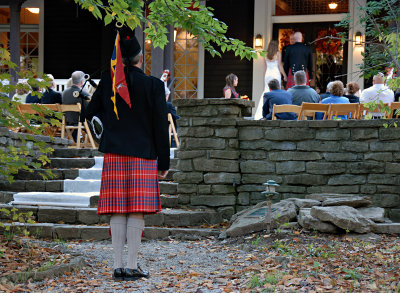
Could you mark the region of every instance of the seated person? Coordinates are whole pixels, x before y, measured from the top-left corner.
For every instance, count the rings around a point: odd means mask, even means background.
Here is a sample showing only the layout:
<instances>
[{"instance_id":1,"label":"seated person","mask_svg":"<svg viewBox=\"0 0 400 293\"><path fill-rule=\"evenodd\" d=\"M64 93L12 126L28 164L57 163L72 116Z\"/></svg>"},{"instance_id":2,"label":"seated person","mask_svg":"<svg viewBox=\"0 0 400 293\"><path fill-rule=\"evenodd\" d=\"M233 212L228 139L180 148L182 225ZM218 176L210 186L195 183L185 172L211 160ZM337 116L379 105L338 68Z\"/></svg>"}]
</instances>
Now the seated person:
<instances>
[{"instance_id":1,"label":"seated person","mask_svg":"<svg viewBox=\"0 0 400 293\"><path fill-rule=\"evenodd\" d=\"M28 94L28 90L24 88L17 88L16 93L12 98L12 101L14 101L22 103L26 103L26 98ZM28 86L27 85L24 81L24 83L20 83L20 85Z\"/></svg>"},{"instance_id":2,"label":"seated person","mask_svg":"<svg viewBox=\"0 0 400 293\"><path fill-rule=\"evenodd\" d=\"M346 104L350 103L348 98L347 98L343 96L344 92L344 87L342 82L340 81L334 81L331 87L330 93L329 97L322 100L320 104ZM334 119L347 120L347 115L339 115ZM323 119L323 113L317 113L316 115L316 119L321 120Z\"/></svg>"},{"instance_id":3,"label":"seated person","mask_svg":"<svg viewBox=\"0 0 400 293\"><path fill-rule=\"evenodd\" d=\"M264 94L263 101L264 99L263 108L263 117L268 120L272 119L273 106L275 105L292 104L292 98L291 94L284 90L280 89L280 85L278 79L273 79L268 82L268 86L270 91ZM276 117L281 120L296 120L298 116L294 113L291 113L276 113Z\"/></svg>"},{"instance_id":4,"label":"seated person","mask_svg":"<svg viewBox=\"0 0 400 293\"><path fill-rule=\"evenodd\" d=\"M330 96L330 90L333 83L333 81L329 82L327 85L326 92L321 94L320 95L320 100L324 100L322 99L326 98Z\"/></svg>"},{"instance_id":5,"label":"seated person","mask_svg":"<svg viewBox=\"0 0 400 293\"><path fill-rule=\"evenodd\" d=\"M311 103L319 103L320 99L320 98L317 92L312 88L306 84L307 82L307 76L305 71L301 70L296 72L294 76L295 86L291 87L288 91L292 96L293 104L295 105L302 106L300 105L304 102Z\"/></svg>"},{"instance_id":6,"label":"seated person","mask_svg":"<svg viewBox=\"0 0 400 293\"><path fill-rule=\"evenodd\" d=\"M355 82L352 82L348 83L346 87L347 87L347 94L344 95L344 97L348 98L350 103L359 103L359 98L357 95L357 94L360 89L359 84Z\"/></svg>"},{"instance_id":7,"label":"seated person","mask_svg":"<svg viewBox=\"0 0 400 293\"><path fill-rule=\"evenodd\" d=\"M232 73L225 77L226 81L226 85L223 89L223 92L225 99L236 98L240 98L239 92L238 94L235 89L235 88L238 84L238 77L234 74Z\"/></svg>"},{"instance_id":8,"label":"seated person","mask_svg":"<svg viewBox=\"0 0 400 293\"><path fill-rule=\"evenodd\" d=\"M61 104L62 102L62 98L61 93L57 92L54 90L55 86L54 77L50 74L48 74L48 76L51 80L51 86L46 89L42 96L41 101L42 104Z\"/></svg>"},{"instance_id":9,"label":"seated person","mask_svg":"<svg viewBox=\"0 0 400 293\"><path fill-rule=\"evenodd\" d=\"M178 127L176 120L180 119L180 117L181 116L177 115L176 109L172 104L172 103L168 101L170 93L170 91L166 84L167 83L164 83L165 87L166 102L167 108L168 113L170 113L172 117L176 132ZM176 147L176 144L174 139L172 136L171 141L171 147Z\"/></svg>"},{"instance_id":10,"label":"seated person","mask_svg":"<svg viewBox=\"0 0 400 293\"><path fill-rule=\"evenodd\" d=\"M34 86L31 86L32 91L26 96L26 103L40 103L40 99L38 94L37 93L41 91L40 87L36 85L32 85ZM36 80L39 82L40 82L40 80ZM32 93L35 92L37 92L36 93Z\"/></svg>"}]
</instances>

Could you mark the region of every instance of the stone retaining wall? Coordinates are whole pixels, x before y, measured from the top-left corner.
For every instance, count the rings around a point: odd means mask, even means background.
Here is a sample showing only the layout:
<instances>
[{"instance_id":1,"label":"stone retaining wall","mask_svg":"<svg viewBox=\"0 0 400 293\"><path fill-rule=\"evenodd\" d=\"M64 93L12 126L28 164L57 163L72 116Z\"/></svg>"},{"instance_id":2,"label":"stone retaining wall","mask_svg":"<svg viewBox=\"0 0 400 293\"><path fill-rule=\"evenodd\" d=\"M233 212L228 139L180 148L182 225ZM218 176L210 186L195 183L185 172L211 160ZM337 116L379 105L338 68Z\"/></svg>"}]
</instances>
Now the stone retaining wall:
<instances>
[{"instance_id":1,"label":"stone retaining wall","mask_svg":"<svg viewBox=\"0 0 400 293\"><path fill-rule=\"evenodd\" d=\"M282 198L296 197L301 198L310 193L332 193L369 195L375 206L387 208L389 218L400 222L400 128L384 128L382 120L344 121L255 121L242 118L251 114L252 102L241 100L206 99L202 100L175 100L180 117L178 132L182 144L177 154L179 160L177 168L179 172L173 176L178 185L178 194L182 204L213 207L228 214L239 211L264 200L261 193L264 189L263 183L271 178L281 185L278 190Z\"/></svg>"}]
</instances>

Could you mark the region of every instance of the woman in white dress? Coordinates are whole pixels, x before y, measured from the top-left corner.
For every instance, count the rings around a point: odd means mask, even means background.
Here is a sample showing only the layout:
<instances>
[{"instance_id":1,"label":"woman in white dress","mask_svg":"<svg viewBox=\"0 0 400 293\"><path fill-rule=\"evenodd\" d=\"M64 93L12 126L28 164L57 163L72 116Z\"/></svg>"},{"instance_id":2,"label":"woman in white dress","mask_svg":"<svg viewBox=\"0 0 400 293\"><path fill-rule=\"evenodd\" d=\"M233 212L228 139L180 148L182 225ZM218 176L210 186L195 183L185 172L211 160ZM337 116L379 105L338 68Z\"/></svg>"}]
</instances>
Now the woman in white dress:
<instances>
[{"instance_id":1,"label":"woman in white dress","mask_svg":"<svg viewBox=\"0 0 400 293\"><path fill-rule=\"evenodd\" d=\"M255 116L255 120L263 118L262 117L263 97L265 92L269 92L268 82L273 79L277 79L281 86L281 73L283 76L285 81L288 79L284 71L282 63L281 52L279 51L278 42L272 39L269 44L267 50L267 54L265 58L264 69L265 74L264 75L265 86L264 91L258 105Z\"/></svg>"}]
</instances>

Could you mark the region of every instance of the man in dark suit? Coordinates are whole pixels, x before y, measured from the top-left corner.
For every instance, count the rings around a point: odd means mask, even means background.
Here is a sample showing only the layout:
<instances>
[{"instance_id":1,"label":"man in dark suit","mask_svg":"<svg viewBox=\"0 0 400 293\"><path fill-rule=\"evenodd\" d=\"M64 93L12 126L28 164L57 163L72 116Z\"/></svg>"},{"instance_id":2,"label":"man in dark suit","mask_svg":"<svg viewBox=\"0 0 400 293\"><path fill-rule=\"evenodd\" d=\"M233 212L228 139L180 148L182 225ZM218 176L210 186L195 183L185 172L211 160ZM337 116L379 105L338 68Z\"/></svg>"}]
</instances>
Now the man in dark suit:
<instances>
[{"instance_id":1,"label":"man in dark suit","mask_svg":"<svg viewBox=\"0 0 400 293\"><path fill-rule=\"evenodd\" d=\"M39 92L42 90L37 86L31 86L32 91L26 96L26 101L27 105L29 103L40 103L41 100L37 94L33 95L33 92ZM39 82L41 81L37 79L38 83Z\"/></svg>"},{"instance_id":2,"label":"man in dark suit","mask_svg":"<svg viewBox=\"0 0 400 293\"><path fill-rule=\"evenodd\" d=\"M91 100L86 113L89 121L95 115L100 114L104 128L100 141L99 150L104 153L101 187L97 212L99 214L111 214L110 222L113 248L114 252L114 266L113 279L132 281L142 277L149 278L149 273L141 269L137 263L138 251L144 226L144 213L153 214L161 211L161 203L158 183L158 179L164 179L168 173L170 151L169 146L167 109L163 82L158 78L147 76L141 68L143 63L143 55L139 44L132 31L127 30L121 32L120 48L124 66L118 62L119 58L118 45L118 34L112 61L112 74L109 70L102 74L101 80ZM123 268L122 256L126 240L128 244L128 256L127 267ZM113 79L111 75L121 77L113 90Z\"/></svg>"},{"instance_id":3,"label":"man in dark suit","mask_svg":"<svg viewBox=\"0 0 400 293\"><path fill-rule=\"evenodd\" d=\"M42 104L61 104L62 102L62 98L61 93L57 92L53 90L55 87L54 77L50 74L48 74L48 76L51 80L51 86L46 89L42 96L41 101Z\"/></svg>"},{"instance_id":4,"label":"man in dark suit","mask_svg":"<svg viewBox=\"0 0 400 293\"><path fill-rule=\"evenodd\" d=\"M75 104L81 103L82 109L85 109L88 103L89 98L89 94L85 91L81 90L85 82L84 76L84 72L80 71L74 71L71 76L72 82L72 86L63 91L62 96L62 104L73 105L77 105ZM66 119L66 123L70 125L77 125L79 121L80 115L81 114L74 112L66 113L65 115ZM74 97L74 92L81 92L79 97Z\"/></svg>"},{"instance_id":5,"label":"man in dark suit","mask_svg":"<svg viewBox=\"0 0 400 293\"><path fill-rule=\"evenodd\" d=\"M297 71L304 70L308 75L307 82L307 86L312 79L312 54L311 49L302 43L302 36L301 32L296 32L294 35L295 40L295 44L288 46L284 58L284 69L287 76L288 81L287 79L286 90L294 85L294 75Z\"/></svg>"},{"instance_id":6,"label":"man in dark suit","mask_svg":"<svg viewBox=\"0 0 400 293\"><path fill-rule=\"evenodd\" d=\"M272 79L268 84L270 91L264 94L263 117L268 120L272 120L272 114L274 105L292 104L292 95L284 90L280 89L279 81L276 79ZM281 120L296 120L297 118L296 113L276 113L276 117Z\"/></svg>"}]
</instances>

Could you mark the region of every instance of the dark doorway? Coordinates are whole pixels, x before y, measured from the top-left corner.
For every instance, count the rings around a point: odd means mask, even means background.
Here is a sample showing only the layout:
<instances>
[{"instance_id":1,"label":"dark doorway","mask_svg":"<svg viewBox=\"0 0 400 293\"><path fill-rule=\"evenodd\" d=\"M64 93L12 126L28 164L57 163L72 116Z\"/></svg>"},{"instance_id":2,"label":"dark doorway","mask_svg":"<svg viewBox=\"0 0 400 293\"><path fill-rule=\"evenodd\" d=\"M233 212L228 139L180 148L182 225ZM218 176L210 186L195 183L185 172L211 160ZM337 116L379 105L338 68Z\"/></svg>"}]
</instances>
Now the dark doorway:
<instances>
[{"instance_id":1,"label":"dark doorway","mask_svg":"<svg viewBox=\"0 0 400 293\"><path fill-rule=\"evenodd\" d=\"M315 81L315 87L320 89L321 93L325 92L327 84L331 81L340 80L345 84L347 80L347 57L348 51L347 46L342 44L339 40L326 38L322 39L325 36L338 36L337 33L341 32L341 29L335 27L336 22L325 22L321 23L274 24L273 29L273 39L279 41L282 46L284 42L287 38L290 30L303 32L304 43L312 49L313 55L313 70Z\"/></svg>"},{"instance_id":2,"label":"dark doorway","mask_svg":"<svg viewBox=\"0 0 400 293\"><path fill-rule=\"evenodd\" d=\"M221 58L217 56L213 58L208 52L205 52L204 87L204 98L219 98L223 96L223 88L225 85L225 78L229 73L233 73L237 75L239 79L239 83L237 89L240 95L248 95L250 98L252 91L252 86L253 62L246 59L241 59L231 51L223 54ZM207 6L212 6L215 17L222 21L228 25L227 36L239 39L245 42L247 46L253 47L254 9L254 0L207 0Z\"/></svg>"}]
</instances>

